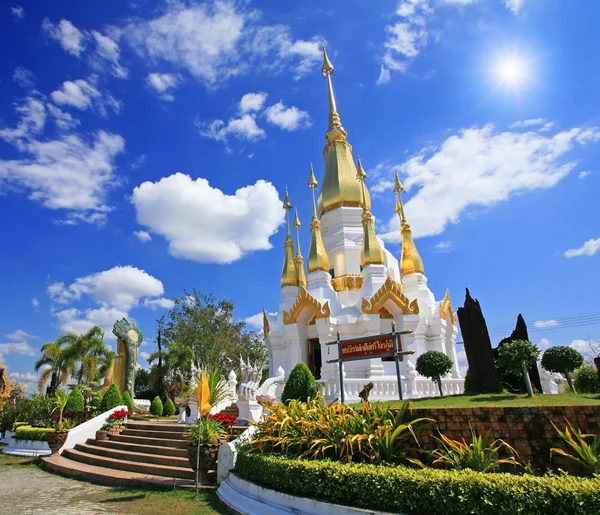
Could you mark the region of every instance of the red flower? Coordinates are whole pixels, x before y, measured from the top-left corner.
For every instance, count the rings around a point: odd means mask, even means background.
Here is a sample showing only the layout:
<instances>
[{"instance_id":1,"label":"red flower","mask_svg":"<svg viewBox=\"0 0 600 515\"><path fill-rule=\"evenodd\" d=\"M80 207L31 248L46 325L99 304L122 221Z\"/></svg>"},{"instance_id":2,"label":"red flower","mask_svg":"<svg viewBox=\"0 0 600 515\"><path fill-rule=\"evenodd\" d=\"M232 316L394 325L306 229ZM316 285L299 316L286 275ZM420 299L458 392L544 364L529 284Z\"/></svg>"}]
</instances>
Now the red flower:
<instances>
[{"instance_id":1,"label":"red flower","mask_svg":"<svg viewBox=\"0 0 600 515\"><path fill-rule=\"evenodd\" d=\"M237 423L237 417L232 414L228 414L221 413L213 415L209 415L210 418L219 422L223 425L232 425Z\"/></svg>"},{"instance_id":2,"label":"red flower","mask_svg":"<svg viewBox=\"0 0 600 515\"><path fill-rule=\"evenodd\" d=\"M125 417L130 415L133 414L126 409L120 409L122 410L117 410L112 413L109 417L111 420L121 420L125 418Z\"/></svg>"}]
</instances>

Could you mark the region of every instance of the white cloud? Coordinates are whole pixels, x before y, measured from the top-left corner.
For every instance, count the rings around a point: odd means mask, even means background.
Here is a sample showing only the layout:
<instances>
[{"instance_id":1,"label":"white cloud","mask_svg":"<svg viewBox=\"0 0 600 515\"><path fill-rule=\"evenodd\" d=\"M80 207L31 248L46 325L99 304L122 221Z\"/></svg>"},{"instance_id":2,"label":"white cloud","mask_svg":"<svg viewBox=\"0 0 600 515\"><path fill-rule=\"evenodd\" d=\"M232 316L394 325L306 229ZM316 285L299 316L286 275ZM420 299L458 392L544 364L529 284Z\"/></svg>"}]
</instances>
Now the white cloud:
<instances>
[{"instance_id":1,"label":"white cloud","mask_svg":"<svg viewBox=\"0 0 600 515\"><path fill-rule=\"evenodd\" d=\"M546 350L550 347L552 346L552 342L546 338L542 338L538 344L537 345L542 351L542 352Z\"/></svg>"},{"instance_id":2,"label":"white cloud","mask_svg":"<svg viewBox=\"0 0 600 515\"><path fill-rule=\"evenodd\" d=\"M187 175L178 173L155 182L145 182L133 190L132 201L136 209L138 222L147 227L150 232L163 236L169 243L169 251L173 256L203 262L230 263L253 251L271 249L269 239L283 222L284 218L278 193L271 183L260 180L253 185L238 189L234 195L228 195L216 188L211 187L204 177L193 180Z\"/></svg>"},{"instance_id":3,"label":"white cloud","mask_svg":"<svg viewBox=\"0 0 600 515\"><path fill-rule=\"evenodd\" d=\"M535 328L544 328L555 327L559 325L558 321L556 320L543 320L539 321L535 321L533 325L534 325Z\"/></svg>"},{"instance_id":4,"label":"white cloud","mask_svg":"<svg viewBox=\"0 0 600 515\"><path fill-rule=\"evenodd\" d=\"M52 38L59 42L64 50L72 55L79 56L85 47L84 41L85 37L84 33L79 30L69 21L64 19L55 25L47 17L42 24L42 29Z\"/></svg>"},{"instance_id":5,"label":"white cloud","mask_svg":"<svg viewBox=\"0 0 600 515\"><path fill-rule=\"evenodd\" d=\"M141 154L141 155L137 157L134 161L131 166L132 171L133 170L141 168L144 164L147 158L147 154Z\"/></svg>"},{"instance_id":6,"label":"white cloud","mask_svg":"<svg viewBox=\"0 0 600 515\"><path fill-rule=\"evenodd\" d=\"M36 298L32 298L31 301L32 305L34 308L38 308L40 305L40 303L38 299Z\"/></svg>"},{"instance_id":7,"label":"white cloud","mask_svg":"<svg viewBox=\"0 0 600 515\"><path fill-rule=\"evenodd\" d=\"M176 74L160 73L151 73L146 77L147 84L151 87L159 94L159 98L166 101L174 101L174 96L169 92L177 87L180 82L180 78Z\"/></svg>"},{"instance_id":8,"label":"white cloud","mask_svg":"<svg viewBox=\"0 0 600 515\"><path fill-rule=\"evenodd\" d=\"M589 171L583 171L579 173L577 177L578 179L582 180L589 176L592 173Z\"/></svg>"},{"instance_id":9,"label":"white cloud","mask_svg":"<svg viewBox=\"0 0 600 515\"><path fill-rule=\"evenodd\" d=\"M242 114L250 112L261 111L263 107L267 97L267 93L261 92L255 93L248 93L243 96L239 103L239 109Z\"/></svg>"},{"instance_id":10,"label":"white cloud","mask_svg":"<svg viewBox=\"0 0 600 515\"><path fill-rule=\"evenodd\" d=\"M593 360L596 355L590 344L587 340L577 339L570 342L569 346L574 349L581 353L586 361L591 364Z\"/></svg>"},{"instance_id":11,"label":"white cloud","mask_svg":"<svg viewBox=\"0 0 600 515\"><path fill-rule=\"evenodd\" d=\"M148 21L135 21L122 28L120 33L140 55L152 62L165 62L187 71L208 88L215 88L225 83L231 78L255 70L270 69L277 72L289 68L297 78L309 72L320 59L318 37L307 40L294 40L288 27L283 25L265 26L258 24L262 14L257 10L251 10L241 2L216 1L210 3L187 6L178 2L172 2L167 13Z\"/></svg>"},{"instance_id":12,"label":"white cloud","mask_svg":"<svg viewBox=\"0 0 600 515\"><path fill-rule=\"evenodd\" d=\"M24 8L20 6L16 6L11 8L11 12L15 20L18 21L22 20L25 16Z\"/></svg>"},{"instance_id":13,"label":"white cloud","mask_svg":"<svg viewBox=\"0 0 600 515\"><path fill-rule=\"evenodd\" d=\"M226 142L229 136L233 136L241 140L254 141L265 138L266 134L264 130L257 125L255 117L250 114L245 114L238 118L232 118L226 123L222 120L215 120L208 122L197 122L196 125L199 130L199 134L203 137L219 141Z\"/></svg>"},{"instance_id":14,"label":"white cloud","mask_svg":"<svg viewBox=\"0 0 600 515\"><path fill-rule=\"evenodd\" d=\"M39 381L39 375L34 374L30 372L20 373L14 372L9 374L9 378L15 381L22 383L29 383L37 385Z\"/></svg>"},{"instance_id":15,"label":"white cloud","mask_svg":"<svg viewBox=\"0 0 600 515\"><path fill-rule=\"evenodd\" d=\"M513 14L517 15L525 3L526 0L503 0L506 5L507 9L509 9Z\"/></svg>"},{"instance_id":16,"label":"white cloud","mask_svg":"<svg viewBox=\"0 0 600 515\"><path fill-rule=\"evenodd\" d=\"M265 113L268 121L283 130L293 131L310 127L312 124L310 116L306 111L302 111L294 106L288 108L281 101L266 109Z\"/></svg>"},{"instance_id":17,"label":"white cloud","mask_svg":"<svg viewBox=\"0 0 600 515\"><path fill-rule=\"evenodd\" d=\"M66 332L73 332L77 334L83 334L97 324L104 329L105 334L105 338L114 339L112 333L112 329L114 322L123 318L128 318L128 313L120 309L113 307L102 306L94 309L87 309L83 312L75 308L71 308L60 311L56 311L52 313L58 320L60 330Z\"/></svg>"},{"instance_id":18,"label":"white cloud","mask_svg":"<svg viewBox=\"0 0 600 515\"><path fill-rule=\"evenodd\" d=\"M459 369L463 375L465 374L467 369L468 369L468 361L466 356L466 352L463 350L457 350L456 354L457 358L457 364L459 368Z\"/></svg>"},{"instance_id":19,"label":"white cloud","mask_svg":"<svg viewBox=\"0 0 600 515\"><path fill-rule=\"evenodd\" d=\"M263 331L263 313L261 312L254 315L244 318L243 321L253 329ZM276 315L276 313L267 313L270 315Z\"/></svg>"},{"instance_id":20,"label":"white cloud","mask_svg":"<svg viewBox=\"0 0 600 515\"><path fill-rule=\"evenodd\" d=\"M146 352L140 352L139 354L140 358L146 360L146 361L150 358L150 354Z\"/></svg>"},{"instance_id":21,"label":"white cloud","mask_svg":"<svg viewBox=\"0 0 600 515\"><path fill-rule=\"evenodd\" d=\"M94 106L99 110L102 115L106 114L106 107L111 107L115 112L119 112L122 104L109 94L103 95L93 85L82 79L73 81L67 81L63 82L61 89L53 91L51 95L53 101L58 104L71 106L81 110L85 110Z\"/></svg>"},{"instance_id":22,"label":"white cloud","mask_svg":"<svg viewBox=\"0 0 600 515\"><path fill-rule=\"evenodd\" d=\"M52 117L55 123L60 130L67 131L76 127L80 124L80 121L72 116L71 114L61 110L61 109L50 103L46 104L48 112Z\"/></svg>"},{"instance_id":23,"label":"white cloud","mask_svg":"<svg viewBox=\"0 0 600 515\"><path fill-rule=\"evenodd\" d=\"M449 241L441 241L435 245L435 250L439 253L444 253L453 250L453 242Z\"/></svg>"},{"instance_id":24,"label":"white cloud","mask_svg":"<svg viewBox=\"0 0 600 515\"><path fill-rule=\"evenodd\" d=\"M544 125L548 122L542 118L537 118L533 119L521 120L513 123L508 127L511 129L521 128L525 128L535 126Z\"/></svg>"},{"instance_id":25,"label":"white cloud","mask_svg":"<svg viewBox=\"0 0 600 515\"><path fill-rule=\"evenodd\" d=\"M23 342L5 343L0 343L0 357L4 356L8 354L12 353L25 356L35 356L36 352L34 348L26 342L22 341Z\"/></svg>"},{"instance_id":26,"label":"white cloud","mask_svg":"<svg viewBox=\"0 0 600 515\"><path fill-rule=\"evenodd\" d=\"M25 88L31 88L34 86L35 80L34 74L29 70L21 66L17 66L13 73L12 80L21 86Z\"/></svg>"},{"instance_id":27,"label":"white cloud","mask_svg":"<svg viewBox=\"0 0 600 515\"><path fill-rule=\"evenodd\" d=\"M148 242L152 240L151 236L148 232L139 230L141 231L135 231L134 234L138 239L139 241L144 242Z\"/></svg>"},{"instance_id":28,"label":"white cloud","mask_svg":"<svg viewBox=\"0 0 600 515\"><path fill-rule=\"evenodd\" d=\"M147 307L153 310L160 309L169 309L173 308L175 304L173 300L165 298L158 298L156 299L145 299L144 304Z\"/></svg>"},{"instance_id":29,"label":"white cloud","mask_svg":"<svg viewBox=\"0 0 600 515\"><path fill-rule=\"evenodd\" d=\"M416 237L441 234L449 223L457 223L462 215L470 208L491 206L508 199L512 195L521 194L531 190L553 187L575 167L575 161L568 161L567 157L577 143L583 145L600 140L600 130L596 127L589 129L575 128L549 135L533 131L523 133L513 132L497 132L491 123L481 128L475 127L461 130L448 138L439 146L427 147L399 166L407 189L417 191L405 206L406 214ZM388 241L400 241L398 217L394 215L390 219L382 238ZM378 179L389 185L393 167L389 167L389 175Z\"/></svg>"},{"instance_id":30,"label":"white cloud","mask_svg":"<svg viewBox=\"0 0 600 515\"><path fill-rule=\"evenodd\" d=\"M128 70L121 65L119 61L120 57L120 50L118 44L111 38L93 30L91 33L96 43L96 52L98 56L112 63L112 71L114 76L120 78L128 78Z\"/></svg>"},{"instance_id":31,"label":"white cloud","mask_svg":"<svg viewBox=\"0 0 600 515\"><path fill-rule=\"evenodd\" d=\"M595 239L591 239L585 242L581 247L567 250L564 254L565 257L569 258L581 256L592 256L596 254L600 248L600 238Z\"/></svg>"},{"instance_id":32,"label":"white cloud","mask_svg":"<svg viewBox=\"0 0 600 515\"><path fill-rule=\"evenodd\" d=\"M8 339L15 341L23 341L32 338L36 339L40 337L32 335L26 332L21 329L17 329L17 330L7 336Z\"/></svg>"}]
</instances>

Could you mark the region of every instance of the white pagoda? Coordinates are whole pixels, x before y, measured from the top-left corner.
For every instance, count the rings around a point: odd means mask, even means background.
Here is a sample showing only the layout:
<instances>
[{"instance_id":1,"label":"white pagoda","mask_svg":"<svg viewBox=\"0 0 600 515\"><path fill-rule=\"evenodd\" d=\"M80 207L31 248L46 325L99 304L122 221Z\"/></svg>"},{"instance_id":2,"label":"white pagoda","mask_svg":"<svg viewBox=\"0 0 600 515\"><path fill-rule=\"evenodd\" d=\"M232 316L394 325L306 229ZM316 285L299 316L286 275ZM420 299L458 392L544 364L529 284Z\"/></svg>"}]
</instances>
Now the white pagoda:
<instances>
[{"instance_id":1,"label":"white pagoda","mask_svg":"<svg viewBox=\"0 0 600 515\"><path fill-rule=\"evenodd\" d=\"M402 243L400 263L385 247L383 242L376 237L369 193L364 181L366 174L359 158L356 164L337 110L332 83L334 69L324 49L323 75L327 78L329 101L329 123L324 151L325 169L319 198L315 201L315 189L318 185L311 165L309 183L313 197L313 213L310 225L311 241L306 273L298 239L294 257L294 245L290 231L290 211L292 207L286 190L283 207L287 212L287 232L284 262L281 278L281 298L276 316L264 313L264 332L269 353L271 377L284 370L286 377L298 362L304 361L324 387L325 399L332 400L340 396L339 364L326 362L338 358L337 345L327 346L323 344L336 340L338 332L343 340L391 332L393 321L397 331L411 330L401 340L401 351L416 351L401 361L403 398L439 395L436 385L431 380L418 375L414 367L418 356L428 350L442 351L452 359L454 366L442 386L445 394L462 393L464 381L457 365L456 348L457 322L448 291L442 301L437 301L427 284L423 263L415 246L409 224L404 213L401 195L403 187L396 175L396 212L400 219ZM345 402L357 401L360 390L370 381L374 384L370 399L398 399L398 385L393 358L372 358L343 364ZM293 224L297 234L300 223L296 213Z\"/></svg>"}]
</instances>

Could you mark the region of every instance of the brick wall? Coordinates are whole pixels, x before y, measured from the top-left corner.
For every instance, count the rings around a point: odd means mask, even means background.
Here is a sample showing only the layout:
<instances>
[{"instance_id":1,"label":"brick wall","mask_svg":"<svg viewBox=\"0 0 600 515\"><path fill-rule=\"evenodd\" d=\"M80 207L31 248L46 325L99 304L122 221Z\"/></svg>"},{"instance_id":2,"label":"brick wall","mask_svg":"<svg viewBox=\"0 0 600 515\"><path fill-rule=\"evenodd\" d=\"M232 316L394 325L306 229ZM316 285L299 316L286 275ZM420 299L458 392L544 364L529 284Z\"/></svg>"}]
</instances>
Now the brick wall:
<instances>
[{"instance_id":1,"label":"brick wall","mask_svg":"<svg viewBox=\"0 0 600 515\"><path fill-rule=\"evenodd\" d=\"M440 446L433 436L438 435L437 429L449 438L459 440L463 438L470 443L470 426L481 436L490 430L490 441L499 438L504 440L517 451L522 463L531 462L537 469L560 468L576 473L581 471L572 460L554 454L550 464L550 449L555 446L569 451L552 426L551 421L563 431L566 425L565 418L575 427L579 427L584 433L600 434L600 406L556 406L556 407L500 408L487 407L467 408L415 409L409 418L429 417L437 421L433 428L422 431L419 438L422 448L430 450Z\"/></svg>"}]
</instances>

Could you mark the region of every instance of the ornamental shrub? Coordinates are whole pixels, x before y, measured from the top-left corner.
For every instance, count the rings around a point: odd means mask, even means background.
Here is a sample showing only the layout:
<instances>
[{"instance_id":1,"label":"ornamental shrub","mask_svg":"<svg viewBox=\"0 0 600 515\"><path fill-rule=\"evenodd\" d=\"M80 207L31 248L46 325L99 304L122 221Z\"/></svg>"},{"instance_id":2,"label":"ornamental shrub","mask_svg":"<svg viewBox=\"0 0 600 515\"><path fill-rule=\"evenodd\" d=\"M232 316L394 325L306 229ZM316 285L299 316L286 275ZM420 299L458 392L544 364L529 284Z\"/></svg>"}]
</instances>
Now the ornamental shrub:
<instances>
[{"instance_id":1,"label":"ornamental shrub","mask_svg":"<svg viewBox=\"0 0 600 515\"><path fill-rule=\"evenodd\" d=\"M67 411L84 411L85 407L85 401L83 395L81 391L78 387L74 387L68 395L67 402L65 409Z\"/></svg>"},{"instance_id":2,"label":"ornamental shrub","mask_svg":"<svg viewBox=\"0 0 600 515\"><path fill-rule=\"evenodd\" d=\"M161 397L156 396L152 402L150 408L150 413L155 416L159 417L163 415L163 404L160 398Z\"/></svg>"},{"instance_id":3,"label":"ornamental shrub","mask_svg":"<svg viewBox=\"0 0 600 515\"><path fill-rule=\"evenodd\" d=\"M127 406L129 412L133 413L134 411L134 405L131 396L128 391L127 392L126 390L122 396L123 403Z\"/></svg>"},{"instance_id":4,"label":"ornamental shrub","mask_svg":"<svg viewBox=\"0 0 600 515\"><path fill-rule=\"evenodd\" d=\"M416 369L419 374L432 380L437 383L441 397L443 395L441 378L447 374L452 369L453 362L447 355L441 352L432 350L424 353L419 356L416 363Z\"/></svg>"},{"instance_id":5,"label":"ornamental shrub","mask_svg":"<svg viewBox=\"0 0 600 515\"><path fill-rule=\"evenodd\" d=\"M600 486L597 479L580 478L564 474L539 477L528 474L482 473L466 470L413 469L402 466L392 466L293 459L278 455L239 452L234 473L242 478L276 490L333 503L364 508L377 512L383 511L396 513L462 515L472 514L485 515L541 514L564 515L597 515L600 511Z\"/></svg>"},{"instance_id":6,"label":"ornamental shrub","mask_svg":"<svg viewBox=\"0 0 600 515\"><path fill-rule=\"evenodd\" d=\"M113 383L106 392L102 400L100 407L100 411L105 412L124 404L122 397L116 384Z\"/></svg>"},{"instance_id":7,"label":"ornamental shrub","mask_svg":"<svg viewBox=\"0 0 600 515\"><path fill-rule=\"evenodd\" d=\"M476 393L473 387L472 379L472 375L470 371L471 370L467 368L464 379L464 393L468 395L475 395Z\"/></svg>"},{"instance_id":8,"label":"ornamental shrub","mask_svg":"<svg viewBox=\"0 0 600 515\"><path fill-rule=\"evenodd\" d=\"M16 428L15 434L14 438L22 440L46 441L46 433L54 430L54 428L43 428L33 427L29 425L23 425Z\"/></svg>"},{"instance_id":9,"label":"ornamental shrub","mask_svg":"<svg viewBox=\"0 0 600 515\"><path fill-rule=\"evenodd\" d=\"M90 406L91 407L93 411L98 411L101 409L101 405L103 398L102 394L99 392L93 392L92 395L92 400Z\"/></svg>"},{"instance_id":10,"label":"ornamental shrub","mask_svg":"<svg viewBox=\"0 0 600 515\"><path fill-rule=\"evenodd\" d=\"M319 390L318 385L313 375L304 362L299 362L292 370L288 379L284 387L281 400L284 402L291 400L297 400L305 403L309 397L314 399Z\"/></svg>"},{"instance_id":11,"label":"ornamental shrub","mask_svg":"<svg viewBox=\"0 0 600 515\"><path fill-rule=\"evenodd\" d=\"M498 356L497 363L498 367L511 374L524 378L526 389L529 397L533 397L533 391L528 371L527 369L535 364L541 351L537 346L526 340L515 340L506 343L498 349Z\"/></svg>"},{"instance_id":12,"label":"ornamental shrub","mask_svg":"<svg viewBox=\"0 0 600 515\"><path fill-rule=\"evenodd\" d=\"M596 367L587 365L584 365L575 371L573 376L575 389L579 393L591 393L593 394L600 393L600 379L598 375Z\"/></svg>"},{"instance_id":13,"label":"ornamental shrub","mask_svg":"<svg viewBox=\"0 0 600 515\"><path fill-rule=\"evenodd\" d=\"M169 397L164 405L163 411L163 415L168 417L172 416L176 413L176 409L175 405L172 400Z\"/></svg>"},{"instance_id":14,"label":"ornamental shrub","mask_svg":"<svg viewBox=\"0 0 600 515\"><path fill-rule=\"evenodd\" d=\"M583 365L584 360L582 354L570 347L566 346L554 346L546 350L542 357L541 363L543 368L550 372L559 373L564 375L570 387L571 391L575 392L571 377L572 372Z\"/></svg>"}]
</instances>

